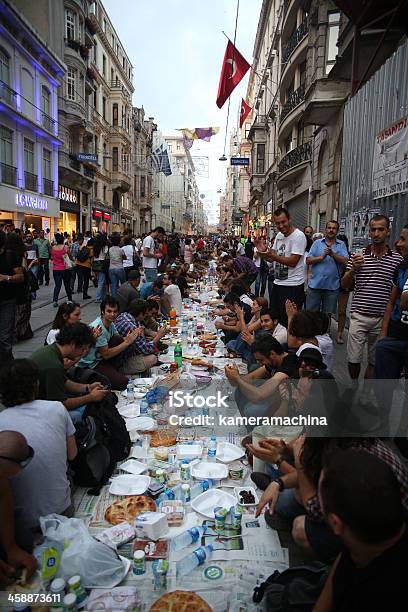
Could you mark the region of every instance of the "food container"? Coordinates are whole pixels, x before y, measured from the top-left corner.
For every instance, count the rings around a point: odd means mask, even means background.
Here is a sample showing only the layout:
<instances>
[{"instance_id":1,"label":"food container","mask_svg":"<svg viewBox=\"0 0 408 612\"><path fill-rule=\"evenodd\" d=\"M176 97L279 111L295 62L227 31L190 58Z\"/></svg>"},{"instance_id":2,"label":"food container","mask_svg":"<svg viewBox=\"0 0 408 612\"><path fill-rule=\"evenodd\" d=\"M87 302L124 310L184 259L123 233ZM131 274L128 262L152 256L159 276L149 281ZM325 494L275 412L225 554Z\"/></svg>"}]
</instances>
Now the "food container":
<instances>
[{"instance_id":1,"label":"food container","mask_svg":"<svg viewBox=\"0 0 408 612\"><path fill-rule=\"evenodd\" d=\"M155 541L164 536L168 533L168 525L167 518L162 512L144 512L137 516L134 522L134 526L136 530L136 535L141 538L145 537Z\"/></svg>"},{"instance_id":2,"label":"food container","mask_svg":"<svg viewBox=\"0 0 408 612\"><path fill-rule=\"evenodd\" d=\"M133 574L136 576L140 576L145 574L146 572L146 556L144 551L142 550L137 550L134 552L133 559Z\"/></svg>"},{"instance_id":3,"label":"food container","mask_svg":"<svg viewBox=\"0 0 408 612\"><path fill-rule=\"evenodd\" d=\"M154 458L158 460L165 461L169 460L168 459L169 452L168 447L160 446L154 449Z\"/></svg>"},{"instance_id":4,"label":"food container","mask_svg":"<svg viewBox=\"0 0 408 612\"><path fill-rule=\"evenodd\" d=\"M228 510L225 508L218 506L214 508L215 526L215 527L217 531L221 531L225 526L226 520L226 518L228 514Z\"/></svg>"},{"instance_id":5,"label":"food container","mask_svg":"<svg viewBox=\"0 0 408 612\"><path fill-rule=\"evenodd\" d=\"M136 535L135 528L127 522L124 522L106 529L96 535L95 534L95 538L100 541L114 549L134 539Z\"/></svg>"},{"instance_id":6,"label":"food container","mask_svg":"<svg viewBox=\"0 0 408 612\"><path fill-rule=\"evenodd\" d=\"M156 470L156 479L158 483L160 483L164 484L166 481L166 474L165 470L160 468Z\"/></svg>"},{"instance_id":7,"label":"food container","mask_svg":"<svg viewBox=\"0 0 408 612\"><path fill-rule=\"evenodd\" d=\"M244 472L244 468L242 464L235 462L236 463L231 463L228 467L228 475L229 479L234 480L241 480L243 477Z\"/></svg>"},{"instance_id":8,"label":"food container","mask_svg":"<svg viewBox=\"0 0 408 612\"><path fill-rule=\"evenodd\" d=\"M185 516L185 510L183 502L179 500L170 500L164 501L160 504L160 512L164 513L167 517L169 527L176 526L180 526L184 522Z\"/></svg>"},{"instance_id":9,"label":"food container","mask_svg":"<svg viewBox=\"0 0 408 612\"><path fill-rule=\"evenodd\" d=\"M253 487L249 486L242 486L240 487L235 487L234 491L237 498L238 502L241 506L251 506L259 504L259 499L256 491ZM245 501L242 497L242 492L246 492L248 494L252 494L253 501Z\"/></svg>"}]
</instances>

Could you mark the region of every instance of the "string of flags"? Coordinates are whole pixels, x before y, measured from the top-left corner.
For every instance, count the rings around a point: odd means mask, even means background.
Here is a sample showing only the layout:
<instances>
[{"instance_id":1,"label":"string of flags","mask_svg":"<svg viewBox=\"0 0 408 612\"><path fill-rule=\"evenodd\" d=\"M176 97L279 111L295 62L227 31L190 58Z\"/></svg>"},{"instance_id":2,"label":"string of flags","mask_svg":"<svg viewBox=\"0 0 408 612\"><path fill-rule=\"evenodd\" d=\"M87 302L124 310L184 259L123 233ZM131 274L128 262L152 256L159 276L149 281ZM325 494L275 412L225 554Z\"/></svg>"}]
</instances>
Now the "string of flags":
<instances>
[{"instance_id":1,"label":"string of flags","mask_svg":"<svg viewBox=\"0 0 408 612\"><path fill-rule=\"evenodd\" d=\"M248 116L252 109L246 102L242 97L241 103L240 116L240 128L242 128L242 127L247 116Z\"/></svg>"}]
</instances>

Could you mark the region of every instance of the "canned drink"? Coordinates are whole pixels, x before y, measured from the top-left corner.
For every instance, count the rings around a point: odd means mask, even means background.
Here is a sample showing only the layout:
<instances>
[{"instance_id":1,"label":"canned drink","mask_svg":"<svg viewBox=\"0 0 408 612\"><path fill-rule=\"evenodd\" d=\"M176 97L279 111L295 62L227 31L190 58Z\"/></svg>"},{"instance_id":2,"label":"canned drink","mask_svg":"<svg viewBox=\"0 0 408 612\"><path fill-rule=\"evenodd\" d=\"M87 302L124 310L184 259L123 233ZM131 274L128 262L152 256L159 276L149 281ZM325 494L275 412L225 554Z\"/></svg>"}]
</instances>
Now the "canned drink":
<instances>
[{"instance_id":1,"label":"canned drink","mask_svg":"<svg viewBox=\"0 0 408 612\"><path fill-rule=\"evenodd\" d=\"M189 461L187 460L183 460L180 465L180 479L183 481L189 481L191 476L190 475L190 468Z\"/></svg>"},{"instance_id":2,"label":"canned drink","mask_svg":"<svg viewBox=\"0 0 408 612\"><path fill-rule=\"evenodd\" d=\"M216 530L218 531L222 530L225 526L226 521L226 517L228 513L228 510L220 506L214 508L215 526Z\"/></svg>"},{"instance_id":3,"label":"canned drink","mask_svg":"<svg viewBox=\"0 0 408 612\"><path fill-rule=\"evenodd\" d=\"M155 477L157 482L163 484L166 482L166 474L164 469L159 468L159 469L156 470L156 474Z\"/></svg>"},{"instance_id":4,"label":"canned drink","mask_svg":"<svg viewBox=\"0 0 408 612\"><path fill-rule=\"evenodd\" d=\"M234 530L239 530L241 527L242 518L242 514L240 510L237 506L232 506L230 509L231 521L231 525Z\"/></svg>"},{"instance_id":5,"label":"canned drink","mask_svg":"<svg viewBox=\"0 0 408 612\"><path fill-rule=\"evenodd\" d=\"M86 599L87 595L84 587L82 583L80 575L75 575L68 579L67 584L69 591L75 594L77 599L77 603L81 603Z\"/></svg>"},{"instance_id":6,"label":"canned drink","mask_svg":"<svg viewBox=\"0 0 408 612\"><path fill-rule=\"evenodd\" d=\"M142 575L146 573L146 563L145 552L142 550L137 550L134 552L133 559L133 574L138 576Z\"/></svg>"},{"instance_id":7,"label":"canned drink","mask_svg":"<svg viewBox=\"0 0 408 612\"><path fill-rule=\"evenodd\" d=\"M187 503L191 501L191 489L190 485L186 483L181 486L182 501L185 503Z\"/></svg>"},{"instance_id":8,"label":"canned drink","mask_svg":"<svg viewBox=\"0 0 408 612\"><path fill-rule=\"evenodd\" d=\"M167 590L167 581L168 561L163 559L158 559L153 562L152 566L152 570L154 578L154 590Z\"/></svg>"}]
</instances>

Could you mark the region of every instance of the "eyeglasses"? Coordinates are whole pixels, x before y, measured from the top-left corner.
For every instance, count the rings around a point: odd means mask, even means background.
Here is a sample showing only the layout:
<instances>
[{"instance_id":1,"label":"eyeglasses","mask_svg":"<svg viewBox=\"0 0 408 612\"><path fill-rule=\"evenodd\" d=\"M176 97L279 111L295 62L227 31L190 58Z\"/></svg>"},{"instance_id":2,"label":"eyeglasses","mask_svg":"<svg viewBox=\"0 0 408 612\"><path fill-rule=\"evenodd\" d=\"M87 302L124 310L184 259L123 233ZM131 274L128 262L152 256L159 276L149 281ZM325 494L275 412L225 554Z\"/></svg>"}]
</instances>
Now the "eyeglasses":
<instances>
[{"instance_id":1,"label":"eyeglasses","mask_svg":"<svg viewBox=\"0 0 408 612\"><path fill-rule=\"evenodd\" d=\"M34 449L30 446L28 446L29 452L29 454L27 458L23 459L22 460L9 457L3 456L0 455L0 459L6 460L10 461L19 465L21 469L23 469L30 463L34 456Z\"/></svg>"}]
</instances>

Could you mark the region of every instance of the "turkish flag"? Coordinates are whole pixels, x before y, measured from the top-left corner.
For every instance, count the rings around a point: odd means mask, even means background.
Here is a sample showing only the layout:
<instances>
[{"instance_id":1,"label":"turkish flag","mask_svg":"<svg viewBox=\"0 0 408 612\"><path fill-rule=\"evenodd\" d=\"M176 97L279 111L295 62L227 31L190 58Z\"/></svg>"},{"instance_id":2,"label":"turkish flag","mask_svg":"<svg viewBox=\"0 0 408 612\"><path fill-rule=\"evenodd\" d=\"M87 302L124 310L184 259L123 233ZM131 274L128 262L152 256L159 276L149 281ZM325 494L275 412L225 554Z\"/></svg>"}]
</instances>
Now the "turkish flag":
<instances>
[{"instance_id":1,"label":"turkish flag","mask_svg":"<svg viewBox=\"0 0 408 612\"><path fill-rule=\"evenodd\" d=\"M240 128L242 128L242 126L246 118L252 109L245 101L243 98L241 102L240 119Z\"/></svg>"},{"instance_id":2,"label":"turkish flag","mask_svg":"<svg viewBox=\"0 0 408 612\"><path fill-rule=\"evenodd\" d=\"M250 65L234 46L231 41L228 41L223 63L220 79L216 104L220 109L242 79L250 67Z\"/></svg>"}]
</instances>

